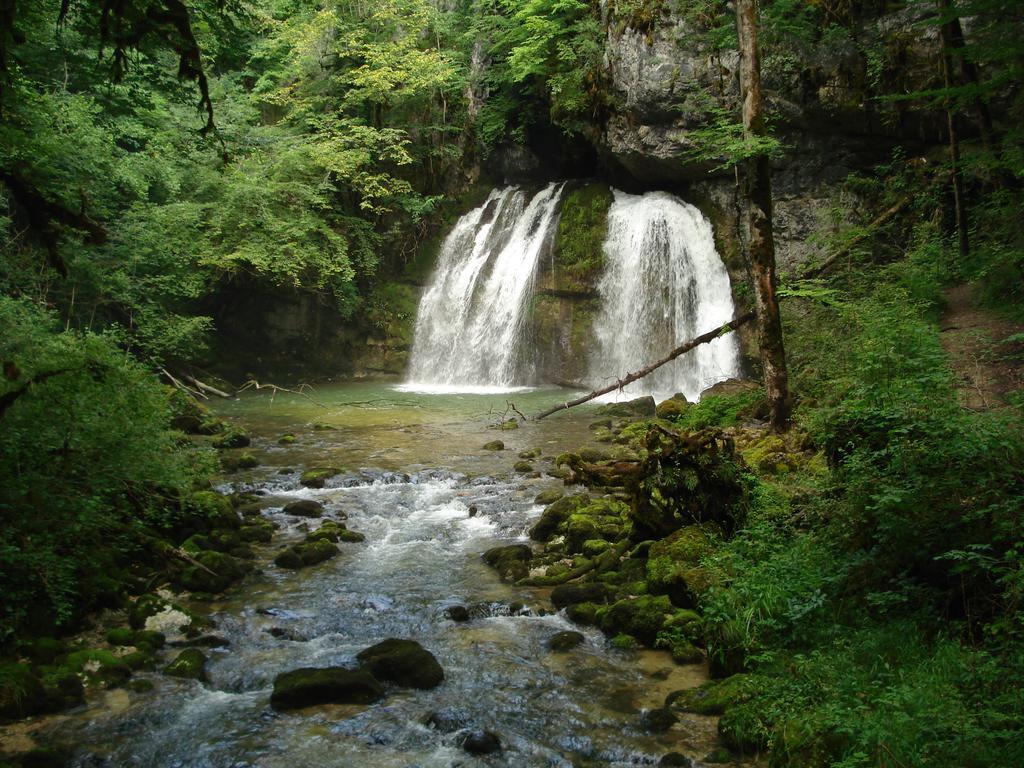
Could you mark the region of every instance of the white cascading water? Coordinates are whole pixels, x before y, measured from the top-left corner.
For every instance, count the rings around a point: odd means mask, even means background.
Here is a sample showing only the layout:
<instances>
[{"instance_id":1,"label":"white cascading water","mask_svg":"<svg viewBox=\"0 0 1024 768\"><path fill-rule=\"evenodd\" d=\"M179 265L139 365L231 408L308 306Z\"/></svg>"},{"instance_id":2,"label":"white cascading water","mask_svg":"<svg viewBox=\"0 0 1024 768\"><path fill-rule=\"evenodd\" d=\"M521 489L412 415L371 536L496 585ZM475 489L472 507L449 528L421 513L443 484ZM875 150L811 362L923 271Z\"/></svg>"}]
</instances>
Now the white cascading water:
<instances>
[{"instance_id":1,"label":"white cascading water","mask_svg":"<svg viewBox=\"0 0 1024 768\"><path fill-rule=\"evenodd\" d=\"M657 360L683 342L723 324L733 317L734 310L728 273L715 248L711 225L697 208L661 191L637 196L615 191L608 219L608 233L604 247L606 267L599 285L600 309L593 328L594 340L588 360L588 382L596 387L608 384ZM691 351L624 389L624 396L634 397L649 394L661 399L681 392L689 401L696 401L703 389L739 374L739 349L733 333Z\"/></svg>"},{"instance_id":2,"label":"white cascading water","mask_svg":"<svg viewBox=\"0 0 1024 768\"><path fill-rule=\"evenodd\" d=\"M553 238L557 207L564 184L550 184L530 199L522 190L512 187L492 191L485 204L462 216L442 244L434 277L420 301L408 381L402 389L425 391L480 391L508 389L530 383L534 374L531 351L524 348L524 328L538 260Z\"/></svg>"}]
</instances>

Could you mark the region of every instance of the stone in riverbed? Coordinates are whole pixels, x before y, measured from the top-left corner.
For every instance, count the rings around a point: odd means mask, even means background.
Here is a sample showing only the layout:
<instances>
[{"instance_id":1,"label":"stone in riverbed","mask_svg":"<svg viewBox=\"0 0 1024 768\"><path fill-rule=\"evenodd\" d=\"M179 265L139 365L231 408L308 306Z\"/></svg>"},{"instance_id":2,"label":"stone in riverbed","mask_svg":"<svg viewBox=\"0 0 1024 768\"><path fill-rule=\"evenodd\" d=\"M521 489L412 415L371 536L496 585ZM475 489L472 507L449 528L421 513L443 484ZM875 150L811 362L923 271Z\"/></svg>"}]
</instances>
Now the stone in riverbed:
<instances>
[{"instance_id":1,"label":"stone in riverbed","mask_svg":"<svg viewBox=\"0 0 1024 768\"><path fill-rule=\"evenodd\" d=\"M323 562L336 556L339 552L336 546L327 540L318 540L311 542L306 542L290 546L275 557L274 562L278 567L290 569L298 569Z\"/></svg>"},{"instance_id":2,"label":"stone in riverbed","mask_svg":"<svg viewBox=\"0 0 1024 768\"><path fill-rule=\"evenodd\" d=\"M658 763L659 766L668 766L680 768L693 768L694 764L692 760L679 752L671 752L664 755Z\"/></svg>"},{"instance_id":3,"label":"stone in riverbed","mask_svg":"<svg viewBox=\"0 0 1024 768\"><path fill-rule=\"evenodd\" d=\"M501 750L501 741L497 734L486 730L474 730L465 736L461 745L464 751L470 754L477 755L481 755L490 754Z\"/></svg>"},{"instance_id":4,"label":"stone in riverbed","mask_svg":"<svg viewBox=\"0 0 1024 768\"><path fill-rule=\"evenodd\" d=\"M275 678L270 703L275 710L287 710L328 703L351 704L366 704L378 701L385 696L383 686L366 670L352 670L336 667L324 668L302 668L280 674Z\"/></svg>"},{"instance_id":5,"label":"stone in riverbed","mask_svg":"<svg viewBox=\"0 0 1024 768\"><path fill-rule=\"evenodd\" d=\"M611 591L606 584L598 582L592 583L570 583L557 586L551 593L551 600L557 609L565 608L571 605L582 603L604 603L609 599Z\"/></svg>"},{"instance_id":6,"label":"stone in riverbed","mask_svg":"<svg viewBox=\"0 0 1024 768\"><path fill-rule=\"evenodd\" d=\"M562 491L556 488L551 488L543 491L534 498L534 503L540 505L550 505L562 498L564 494Z\"/></svg>"},{"instance_id":7,"label":"stone in riverbed","mask_svg":"<svg viewBox=\"0 0 1024 768\"><path fill-rule=\"evenodd\" d=\"M341 470L336 468L324 467L318 467L305 470L300 477L300 483L304 486L312 488L323 488L328 479L340 474Z\"/></svg>"},{"instance_id":8,"label":"stone in riverbed","mask_svg":"<svg viewBox=\"0 0 1024 768\"><path fill-rule=\"evenodd\" d=\"M645 730L651 733L666 733L679 719L667 708L660 708L644 712L641 716L641 724Z\"/></svg>"},{"instance_id":9,"label":"stone in riverbed","mask_svg":"<svg viewBox=\"0 0 1024 768\"><path fill-rule=\"evenodd\" d=\"M450 620L454 622L465 622L470 620L470 614L468 608L463 605L454 605L445 609L444 614Z\"/></svg>"},{"instance_id":10,"label":"stone in riverbed","mask_svg":"<svg viewBox=\"0 0 1024 768\"><path fill-rule=\"evenodd\" d=\"M423 720L424 725L441 733L453 733L468 727L470 723L469 715L461 710L447 708L429 713Z\"/></svg>"},{"instance_id":11,"label":"stone in riverbed","mask_svg":"<svg viewBox=\"0 0 1024 768\"><path fill-rule=\"evenodd\" d=\"M504 450L505 446L502 440L494 440L486 443L482 446L484 450L496 451L500 451Z\"/></svg>"},{"instance_id":12,"label":"stone in riverbed","mask_svg":"<svg viewBox=\"0 0 1024 768\"><path fill-rule=\"evenodd\" d=\"M653 396L645 396L624 402L608 404L597 409L596 414L601 416L620 417L653 417L656 413L656 404Z\"/></svg>"},{"instance_id":13,"label":"stone in riverbed","mask_svg":"<svg viewBox=\"0 0 1024 768\"><path fill-rule=\"evenodd\" d=\"M285 514L304 517L317 518L323 516L323 505L315 500L303 499L287 504L283 509Z\"/></svg>"},{"instance_id":14,"label":"stone in riverbed","mask_svg":"<svg viewBox=\"0 0 1024 768\"><path fill-rule=\"evenodd\" d=\"M444 680L444 672L434 656L417 642L410 640L390 638L361 651L356 657L375 678L394 683L400 686L422 689L434 688Z\"/></svg>"},{"instance_id":15,"label":"stone in riverbed","mask_svg":"<svg viewBox=\"0 0 1024 768\"><path fill-rule=\"evenodd\" d=\"M532 551L528 545L517 544L493 548L483 554L484 561L498 572L502 580L509 581L514 581L525 578L529 575L529 562L532 557Z\"/></svg>"},{"instance_id":16,"label":"stone in riverbed","mask_svg":"<svg viewBox=\"0 0 1024 768\"><path fill-rule=\"evenodd\" d=\"M549 638L546 644L549 650L554 651L568 651L584 642L585 638L582 633L574 631L562 631Z\"/></svg>"},{"instance_id":17,"label":"stone in riverbed","mask_svg":"<svg viewBox=\"0 0 1024 768\"><path fill-rule=\"evenodd\" d=\"M164 674L169 676L202 681L206 680L205 666L207 661L205 654L197 648L186 648L164 669Z\"/></svg>"},{"instance_id":18,"label":"stone in riverbed","mask_svg":"<svg viewBox=\"0 0 1024 768\"><path fill-rule=\"evenodd\" d=\"M531 473L534 469L533 465L528 461L522 460L515 463L513 467L514 471L521 473Z\"/></svg>"}]
</instances>

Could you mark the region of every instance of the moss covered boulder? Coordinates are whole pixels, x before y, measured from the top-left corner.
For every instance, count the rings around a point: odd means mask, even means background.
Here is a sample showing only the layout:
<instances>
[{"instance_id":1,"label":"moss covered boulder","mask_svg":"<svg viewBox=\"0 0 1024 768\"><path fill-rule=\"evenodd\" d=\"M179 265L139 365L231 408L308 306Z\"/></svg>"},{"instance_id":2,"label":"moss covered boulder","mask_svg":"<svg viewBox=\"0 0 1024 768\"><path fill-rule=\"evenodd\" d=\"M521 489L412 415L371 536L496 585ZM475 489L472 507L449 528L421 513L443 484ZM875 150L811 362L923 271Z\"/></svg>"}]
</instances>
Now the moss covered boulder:
<instances>
[{"instance_id":1,"label":"moss covered boulder","mask_svg":"<svg viewBox=\"0 0 1024 768\"><path fill-rule=\"evenodd\" d=\"M620 600L598 613L599 626L607 635L629 634L647 646L654 647L658 634L663 628L674 608L667 597L647 595Z\"/></svg>"},{"instance_id":2,"label":"moss covered boulder","mask_svg":"<svg viewBox=\"0 0 1024 768\"><path fill-rule=\"evenodd\" d=\"M301 485L312 488L323 488L329 479L336 476L341 473L341 469L330 467L317 467L307 469L301 474L300 479Z\"/></svg>"},{"instance_id":3,"label":"moss covered boulder","mask_svg":"<svg viewBox=\"0 0 1024 768\"><path fill-rule=\"evenodd\" d=\"M318 518L323 515L324 509L322 503L314 500L306 499L302 499L286 504L283 508L283 513L291 515L312 518Z\"/></svg>"},{"instance_id":4,"label":"moss covered boulder","mask_svg":"<svg viewBox=\"0 0 1024 768\"><path fill-rule=\"evenodd\" d=\"M530 530L529 534L531 539L542 542L547 542L558 532L559 526L563 524L574 511L590 501L589 495L582 494L563 496L549 503L547 507L537 522Z\"/></svg>"},{"instance_id":5,"label":"moss covered boulder","mask_svg":"<svg viewBox=\"0 0 1024 768\"><path fill-rule=\"evenodd\" d=\"M344 542L355 543L365 541L365 536L361 533L347 529L345 524L335 521L325 521L317 530L308 534L306 538L306 542L313 542L321 540L332 542Z\"/></svg>"},{"instance_id":6,"label":"moss covered boulder","mask_svg":"<svg viewBox=\"0 0 1024 768\"><path fill-rule=\"evenodd\" d=\"M340 553L336 546L328 540L320 539L304 542L290 546L276 556L274 562L278 567L295 570L319 564L336 556Z\"/></svg>"},{"instance_id":7,"label":"moss covered boulder","mask_svg":"<svg viewBox=\"0 0 1024 768\"><path fill-rule=\"evenodd\" d=\"M711 573L701 565L701 559L714 550L715 541L720 532L716 525L710 524L685 526L664 539L653 543L649 549L646 573L646 578L651 593L668 595L675 605L681 607L691 607L699 595L706 591L712 580Z\"/></svg>"},{"instance_id":8,"label":"moss covered boulder","mask_svg":"<svg viewBox=\"0 0 1024 768\"><path fill-rule=\"evenodd\" d=\"M648 418L656 415L656 404L654 398L650 396L644 396L627 401L600 406L596 411L597 415L618 418Z\"/></svg>"},{"instance_id":9,"label":"moss covered boulder","mask_svg":"<svg viewBox=\"0 0 1024 768\"><path fill-rule=\"evenodd\" d=\"M562 490L555 488L551 488L543 491L536 495L533 503L546 506L553 504L563 498L564 494Z\"/></svg>"},{"instance_id":10,"label":"moss covered boulder","mask_svg":"<svg viewBox=\"0 0 1024 768\"><path fill-rule=\"evenodd\" d=\"M611 590L606 584L599 582L591 583L572 583L560 585L552 589L551 600L557 609L562 609L575 604L584 603L602 604L608 601L612 594Z\"/></svg>"},{"instance_id":11,"label":"moss covered boulder","mask_svg":"<svg viewBox=\"0 0 1024 768\"><path fill-rule=\"evenodd\" d=\"M521 544L517 544L493 548L483 553L483 558L486 563L497 571L502 580L509 581L516 581L527 577L529 573L529 564L533 554L529 546Z\"/></svg>"},{"instance_id":12,"label":"moss covered boulder","mask_svg":"<svg viewBox=\"0 0 1024 768\"><path fill-rule=\"evenodd\" d=\"M576 631L569 630L559 632L548 639L545 644L548 649L555 652L562 652L570 650L578 646L584 642L585 636L581 633Z\"/></svg>"},{"instance_id":13,"label":"moss covered boulder","mask_svg":"<svg viewBox=\"0 0 1024 768\"><path fill-rule=\"evenodd\" d=\"M655 414L658 418L672 421L683 415L692 405L682 394L676 394L673 397L663 401L657 405Z\"/></svg>"},{"instance_id":14,"label":"moss covered boulder","mask_svg":"<svg viewBox=\"0 0 1024 768\"><path fill-rule=\"evenodd\" d=\"M214 438L213 442L213 446L218 449L231 449L248 447L251 443L251 438L247 432L241 429L232 428Z\"/></svg>"},{"instance_id":15,"label":"moss covered boulder","mask_svg":"<svg viewBox=\"0 0 1024 768\"><path fill-rule=\"evenodd\" d=\"M302 668L281 674L275 678L270 703L273 708L279 710L292 710L320 704L369 704L382 699L386 692L378 680L366 670L353 670L337 667L323 668Z\"/></svg>"},{"instance_id":16,"label":"moss covered boulder","mask_svg":"<svg viewBox=\"0 0 1024 768\"><path fill-rule=\"evenodd\" d=\"M434 688L444 680L443 670L435 657L418 643L412 640L391 638L366 649L357 654L357 659L375 678L393 683L400 686L421 689Z\"/></svg>"},{"instance_id":17,"label":"moss covered boulder","mask_svg":"<svg viewBox=\"0 0 1024 768\"><path fill-rule=\"evenodd\" d=\"M163 671L166 676L202 681L206 681L206 667L207 659L204 653L197 648L187 648L178 654L172 662L165 667Z\"/></svg>"},{"instance_id":18,"label":"moss covered boulder","mask_svg":"<svg viewBox=\"0 0 1024 768\"><path fill-rule=\"evenodd\" d=\"M35 715L59 711L65 704L59 692L47 687L28 664L6 663L0 665L0 722L19 719Z\"/></svg>"},{"instance_id":19,"label":"moss covered boulder","mask_svg":"<svg viewBox=\"0 0 1024 768\"><path fill-rule=\"evenodd\" d=\"M230 497L213 491L197 491L188 496L184 501L184 505L187 511L205 523L204 530L219 529L236 529L240 527L241 521L232 504Z\"/></svg>"},{"instance_id":20,"label":"moss covered boulder","mask_svg":"<svg viewBox=\"0 0 1024 768\"><path fill-rule=\"evenodd\" d=\"M214 594L224 591L241 579L252 570L252 566L243 560L221 552L209 550L196 553L193 557L193 562L188 563L182 570L175 581L182 587L190 591Z\"/></svg>"},{"instance_id":21,"label":"moss covered boulder","mask_svg":"<svg viewBox=\"0 0 1024 768\"><path fill-rule=\"evenodd\" d=\"M485 443L482 447L484 450L495 451L503 451L505 447L503 441L499 440L496 440Z\"/></svg>"}]
</instances>

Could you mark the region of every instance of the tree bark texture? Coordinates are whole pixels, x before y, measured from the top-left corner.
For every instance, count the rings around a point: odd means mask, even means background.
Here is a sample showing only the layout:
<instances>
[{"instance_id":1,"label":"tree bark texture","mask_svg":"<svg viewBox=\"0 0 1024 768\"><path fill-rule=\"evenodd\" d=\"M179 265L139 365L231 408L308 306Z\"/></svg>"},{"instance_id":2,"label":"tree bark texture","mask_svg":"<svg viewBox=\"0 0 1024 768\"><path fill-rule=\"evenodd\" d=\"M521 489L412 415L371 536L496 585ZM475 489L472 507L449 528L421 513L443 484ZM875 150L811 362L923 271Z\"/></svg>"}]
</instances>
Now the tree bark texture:
<instances>
[{"instance_id":1,"label":"tree bark texture","mask_svg":"<svg viewBox=\"0 0 1024 768\"><path fill-rule=\"evenodd\" d=\"M778 299L772 217L771 168L767 155L760 154L747 160L745 193L748 243L748 262L754 285L755 308L758 318L758 335L764 384L771 411L771 424L777 430L784 429L789 417L788 379ZM743 125L746 136L765 136L767 131L764 118L757 35L757 12L755 0L735 0L741 58L740 85L743 102Z\"/></svg>"},{"instance_id":2,"label":"tree bark texture","mask_svg":"<svg viewBox=\"0 0 1024 768\"><path fill-rule=\"evenodd\" d=\"M955 110L952 98L946 97L946 112L950 159L952 167L952 187L955 219L958 236L959 253L962 258L967 258L969 254L968 216L964 196L964 189ZM952 20L941 24L941 38L942 42L941 63L944 86L948 90L954 85L952 56L951 52L954 46L955 32ZM949 11L949 0L937 0L940 13L946 15Z\"/></svg>"}]
</instances>

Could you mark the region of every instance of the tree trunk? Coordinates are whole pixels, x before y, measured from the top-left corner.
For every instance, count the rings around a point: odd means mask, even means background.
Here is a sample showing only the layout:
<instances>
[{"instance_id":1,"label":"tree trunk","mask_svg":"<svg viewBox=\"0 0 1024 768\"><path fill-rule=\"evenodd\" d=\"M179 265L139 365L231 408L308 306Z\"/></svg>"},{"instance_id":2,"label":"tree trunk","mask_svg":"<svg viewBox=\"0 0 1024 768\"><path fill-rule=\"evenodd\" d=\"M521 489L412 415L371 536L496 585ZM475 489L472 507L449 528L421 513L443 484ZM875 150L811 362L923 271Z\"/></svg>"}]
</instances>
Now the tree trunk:
<instances>
[{"instance_id":1,"label":"tree trunk","mask_svg":"<svg viewBox=\"0 0 1024 768\"><path fill-rule=\"evenodd\" d=\"M771 409L771 424L777 430L784 429L789 417L788 379L778 300L776 292L775 256L772 221L771 168L769 157L761 154L746 161L746 201L749 268L753 279L755 304L758 320L758 333L765 390ZM736 0L737 29L741 56L740 85L743 102L743 125L746 136L763 136L767 133L764 119L757 36L757 13L755 0Z\"/></svg>"},{"instance_id":2,"label":"tree trunk","mask_svg":"<svg viewBox=\"0 0 1024 768\"><path fill-rule=\"evenodd\" d=\"M968 216L964 196L964 189L961 165L959 143L956 127L956 116L952 98L946 97L946 112L950 159L952 167L952 186L955 221L958 234L959 254L964 259L969 256ZM953 86L953 68L951 52L955 35L952 21L945 21L941 26L942 49L941 62L944 86L947 91ZM948 13L950 0L937 0L940 13Z\"/></svg>"}]
</instances>

